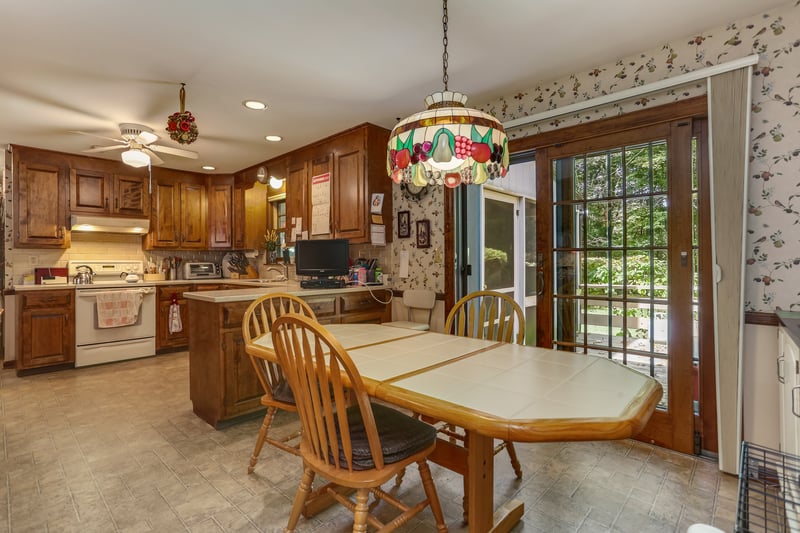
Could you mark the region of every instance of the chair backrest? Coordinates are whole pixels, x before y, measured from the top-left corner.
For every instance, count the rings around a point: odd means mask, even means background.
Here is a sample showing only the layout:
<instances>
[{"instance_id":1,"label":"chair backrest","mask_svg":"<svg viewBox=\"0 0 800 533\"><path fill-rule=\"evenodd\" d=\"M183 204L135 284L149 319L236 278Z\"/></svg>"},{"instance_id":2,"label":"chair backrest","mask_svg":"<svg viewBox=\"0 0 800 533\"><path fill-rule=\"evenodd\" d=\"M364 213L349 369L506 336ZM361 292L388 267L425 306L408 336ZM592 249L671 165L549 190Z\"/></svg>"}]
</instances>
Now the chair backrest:
<instances>
[{"instance_id":1,"label":"chair backrest","mask_svg":"<svg viewBox=\"0 0 800 533\"><path fill-rule=\"evenodd\" d=\"M353 453L355 444L351 441L350 420L359 418L352 413L355 409L363 422L363 430L359 427L354 429L365 432L374 468L384 468L384 458L370 402L360 374L346 351L337 340L317 322L299 314L287 314L277 319L272 328L273 346L293 392L302 428L301 452L305 460L338 471L354 471Z\"/></svg>"},{"instance_id":2,"label":"chair backrest","mask_svg":"<svg viewBox=\"0 0 800 533\"><path fill-rule=\"evenodd\" d=\"M419 310L427 311L427 318L426 323L430 324L431 320L432 312L436 302L436 295L433 290L425 289L409 289L403 291L403 304L408 309L408 321L416 321L414 311Z\"/></svg>"},{"instance_id":3,"label":"chair backrest","mask_svg":"<svg viewBox=\"0 0 800 533\"><path fill-rule=\"evenodd\" d=\"M524 344L525 332L525 319L521 308L510 296L494 291L476 291L465 296L456 302L448 315L445 324L445 332L461 336L514 343Z\"/></svg>"},{"instance_id":4,"label":"chair backrest","mask_svg":"<svg viewBox=\"0 0 800 533\"><path fill-rule=\"evenodd\" d=\"M250 343L261 336L270 334L272 326L278 317L288 313L298 313L309 317L315 320L315 314L308 304L296 296L286 293L272 293L258 298L250 304L244 314L242 324L242 331L245 344ZM271 398L275 389L285 382L285 377L279 365L272 361L250 354L250 358L258 378L266 394Z\"/></svg>"}]
</instances>

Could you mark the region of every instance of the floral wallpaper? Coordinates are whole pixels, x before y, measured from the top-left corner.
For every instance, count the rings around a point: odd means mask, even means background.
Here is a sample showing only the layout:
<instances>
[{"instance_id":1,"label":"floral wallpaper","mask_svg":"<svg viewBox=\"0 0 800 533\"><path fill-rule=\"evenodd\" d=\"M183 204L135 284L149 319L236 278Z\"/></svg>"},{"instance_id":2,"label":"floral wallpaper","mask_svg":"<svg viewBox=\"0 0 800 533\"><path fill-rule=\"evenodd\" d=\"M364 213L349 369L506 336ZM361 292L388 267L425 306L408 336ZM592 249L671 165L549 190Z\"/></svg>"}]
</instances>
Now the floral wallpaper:
<instances>
[{"instance_id":1,"label":"floral wallpaper","mask_svg":"<svg viewBox=\"0 0 800 533\"><path fill-rule=\"evenodd\" d=\"M793 0L784 6L693 35L678 38L659 47L553 81L526 88L479 106L503 122L638 86L755 54L761 56L753 71L749 188L749 209L747 221L745 311L771 312L778 308L800 310L800 207L800 43L800 0ZM687 86L507 131L511 139L557 128L603 118L704 93L705 82L697 82ZM405 281L415 287L435 279L435 290L443 290L443 266L432 262L433 248L412 252L414 268L420 275ZM434 189L421 205L412 207L411 219L430 215L433 235L443 233L442 191ZM396 185L394 197L398 210L403 210L400 189ZM403 238L395 242L403 245Z\"/></svg>"},{"instance_id":2,"label":"floral wallpaper","mask_svg":"<svg viewBox=\"0 0 800 533\"><path fill-rule=\"evenodd\" d=\"M399 290L424 288L433 290L442 294L445 290L444 277L444 224L443 187L428 187L427 194L418 200L407 197L402 191L399 185L393 185L394 224L395 233L393 237L393 262L392 266L393 286ZM430 224L430 246L426 248L417 248L417 221L428 220ZM410 237L400 238L397 233L397 214L401 211L410 211ZM401 251L409 252L408 277L400 278Z\"/></svg>"}]
</instances>

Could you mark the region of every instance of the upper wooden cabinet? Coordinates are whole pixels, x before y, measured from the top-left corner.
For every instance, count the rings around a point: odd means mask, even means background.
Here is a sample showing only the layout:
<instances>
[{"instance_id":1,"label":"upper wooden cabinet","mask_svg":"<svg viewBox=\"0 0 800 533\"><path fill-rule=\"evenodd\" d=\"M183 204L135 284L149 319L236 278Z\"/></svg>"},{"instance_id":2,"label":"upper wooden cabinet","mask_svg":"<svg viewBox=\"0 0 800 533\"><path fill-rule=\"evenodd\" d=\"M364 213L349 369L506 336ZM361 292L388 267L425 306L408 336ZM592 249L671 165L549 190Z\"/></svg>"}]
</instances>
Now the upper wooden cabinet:
<instances>
[{"instance_id":1,"label":"upper wooden cabinet","mask_svg":"<svg viewBox=\"0 0 800 533\"><path fill-rule=\"evenodd\" d=\"M70 204L69 209L71 213L88 213L102 215L114 215L144 217L148 217L150 213L150 201L146 177L113 174L103 171L72 168L70 172Z\"/></svg>"},{"instance_id":2,"label":"upper wooden cabinet","mask_svg":"<svg viewBox=\"0 0 800 533\"><path fill-rule=\"evenodd\" d=\"M302 217L302 231L308 231L309 238L347 238L352 243L370 243L370 201L372 193L384 194L383 213L387 241L391 240L392 183L386 172L386 148L390 131L371 124L363 124L288 154L287 209L287 231L291 236L293 221L298 217ZM313 221L315 216L320 217L316 229ZM322 177L326 174L330 175L328 182Z\"/></svg>"},{"instance_id":3,"label":"upper wooden cabinet","mask_svg":"<svg viewBox=\"0 0 800 533\"><path fill-rule=\"evenodd\" d=\"M206 188L203 183L185 181L175 177L168 177L153 178L153 185L150 232L145 238L145 248L196 249L206 249L207 237L206 215L207 211Z\"/></svg>"},{"instance_id":4,"label":"upper wooden cabinet","mask_svg":"<svg viewBox=\"0 0 800 533\"><path fill-rule=\"evenodd\" d=\"M69 234L66 227L67 188L65 166L41 163L34 158L27 160L22 159L16 150L13 154L14 194L14 243L15 247L66 248L70 245Z\"/></svg>"},{"instance_id":5,"label":"upper wooden cabinet","mask_svg":"<svg viewBox=\"0 0 800 533\"><path fill-rule=\"evenodd\" d=\"M208 219L209 223L208 236L208 244L209 248L231 248L233 242L234 224L234 217L233 213L234 201L234 187L232 183L214 183L208 186Z\"/></svg>"}]
</instances>

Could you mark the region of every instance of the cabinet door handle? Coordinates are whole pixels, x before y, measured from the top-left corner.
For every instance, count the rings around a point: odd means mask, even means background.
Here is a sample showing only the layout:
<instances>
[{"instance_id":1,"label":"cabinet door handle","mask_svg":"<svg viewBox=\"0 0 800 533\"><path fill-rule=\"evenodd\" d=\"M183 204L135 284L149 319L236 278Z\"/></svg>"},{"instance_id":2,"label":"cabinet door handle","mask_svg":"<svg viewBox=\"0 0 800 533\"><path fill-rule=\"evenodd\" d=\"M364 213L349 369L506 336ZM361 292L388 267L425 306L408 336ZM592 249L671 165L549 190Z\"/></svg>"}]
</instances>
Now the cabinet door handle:
<instances>
[{"instance_id":1,"label":"cabinet door handle","mask_svg":"<svg viewBox=\"0 0 800 533\"><path fill-rule=\"evenodd\" d=\"M785 380L783 375L782 374L782 370L784 357L782 353L781 355L778 356L777 361L777 376L779 383L785 383Z\"/></svg>"},{"instance_id":2,"label":"cabinet door handle","mask_svg":"<svg viewBox=\"0 0 800 533\"><path fill-rule=\"evenodd\" d=\"M797 402L795 398L797 394L795 394L799 389L800 391L800 386L796 386L792 388L791 393L791 409L792 413L795 416L800 418L800 414L796 409Z\"/></svg>"},{"instance_id":3,"label":"cabinet door handle","mask_svg":"<svg viewBox=\"0 0 800 533\"><path fill-rule=\"evenodd\" d=\"M116 211L119 207L119 199L117 198L115 198L114 204L114 208Z\"/></svg>"},{"instance_id":4,"label":"cabinet door handle","mask_svg":"<svg viewBox=\"0 0 800 533\"><path fill-rule=\"evenodd\" d=\"M108 198L105 198L105 203L104 201L105 205L105 210L108 210L109 206L109 203Z\"/></svg>"}]
</instances>

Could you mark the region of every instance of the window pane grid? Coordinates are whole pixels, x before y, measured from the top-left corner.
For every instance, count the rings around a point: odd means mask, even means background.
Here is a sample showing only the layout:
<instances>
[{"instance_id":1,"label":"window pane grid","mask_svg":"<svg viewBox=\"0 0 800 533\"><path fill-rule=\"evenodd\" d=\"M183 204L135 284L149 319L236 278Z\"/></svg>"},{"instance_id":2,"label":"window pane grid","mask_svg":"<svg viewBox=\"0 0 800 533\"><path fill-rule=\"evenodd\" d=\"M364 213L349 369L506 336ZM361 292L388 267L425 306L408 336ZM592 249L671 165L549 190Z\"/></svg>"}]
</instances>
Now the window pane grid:
<instances>
[{"instance_id":1,"label":"window pane grid","mask_svg":"<svg viewBox=\"0 0 800 533\"><path fill-rule=\"evenodd\" d=\"M667 347L668 271L666 141L661 140L586 154L553 162L554 190L554 244L555 284L554 289L555 343L558 347L611 358L656 378L663 383L666 392ZM666 395L661 406L666 406Z\"/></svg>"}]
</instances>

